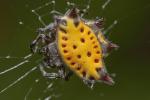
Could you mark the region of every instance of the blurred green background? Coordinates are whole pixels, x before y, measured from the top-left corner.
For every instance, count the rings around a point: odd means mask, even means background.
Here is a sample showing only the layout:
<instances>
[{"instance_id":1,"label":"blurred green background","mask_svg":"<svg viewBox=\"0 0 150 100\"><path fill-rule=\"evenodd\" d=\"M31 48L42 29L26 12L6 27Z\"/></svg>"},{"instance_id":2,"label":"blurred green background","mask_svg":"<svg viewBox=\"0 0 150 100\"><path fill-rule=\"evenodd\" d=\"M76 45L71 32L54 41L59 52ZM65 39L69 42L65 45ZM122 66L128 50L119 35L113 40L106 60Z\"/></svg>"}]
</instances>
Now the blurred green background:
<instances>
[{"instance_id":1,"label":"blurred green background","mask_svg":"<svg viewBox=\"0 0 150 100\"><path fill-rule=\"evenodd\" d=\"M103 11L101 6L107 1L105 0L92 0L90 6L89 15L85 16L86 18L93 19L97 16L103 17L106 19L105 24L105 28L112 24L114 20L119 21L117 25L109 31L109 39L120 46L119 50L113 52L110 56L105 59L105 61L107 68L110 73L114 73L117 75L114 79L116 83L115 86L109 86L104 84L98 83L95 86L93 90L89 89L78 77L74 75L68 82L61 80L54 80L56 81L49 80L43 77L40 72L39 69L33 72L28 76L15 85L4 92L0 94L0 100L25 100L25 96L27 95L27 100L44 100L45 97L52 95L52 100L150 100L150 36L150 0L112 0ZM0 57L4 57L8 55L17 57L21 57L26 55L30 53L29 44L34 39L37 34L35 33L36 29L42 26L35 15L30 11L33 9L44 4L50 0L1 0L0 3ZM0 90L4 89L7 86L26 72L38 64L36 61L40 57L36 55L32 57L31 62L24 65L12 71L7 73L0 76ZM13 66L24 60L21 59L4 59L0 58L0 72ZM63 13L66 11L66 7L65 0L56 0L56 9ZM87 0L74 0L74 2L82 8L87 4ZM43 20L47 23L53 22L53 20L51 15L46 15ZM49 6L39 12L41 15L46 13L52 10L52 6ZM52 90L43 91L47 88L47 84L53 82L54 84ZM40 79L38 83L35 82L36 79ZM20 26L19 22L24 22ZM30 91L29 95L26 94Z\"/></svg>"}]
</instances>

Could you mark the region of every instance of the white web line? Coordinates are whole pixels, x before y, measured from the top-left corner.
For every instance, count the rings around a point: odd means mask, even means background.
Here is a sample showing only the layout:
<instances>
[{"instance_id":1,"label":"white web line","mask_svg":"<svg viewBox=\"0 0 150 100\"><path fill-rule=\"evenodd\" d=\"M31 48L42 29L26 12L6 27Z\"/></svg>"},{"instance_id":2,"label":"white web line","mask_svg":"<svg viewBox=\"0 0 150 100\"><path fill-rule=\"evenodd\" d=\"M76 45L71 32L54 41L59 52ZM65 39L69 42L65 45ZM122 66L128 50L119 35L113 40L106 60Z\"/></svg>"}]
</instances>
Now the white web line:
<instances>
[{"instance_id":1,"label":"white web line","mask_svg":"<svg viewBox=\"0 0 150 100\"><path fill-rule=\"evenodd\" d=\"M51 87L52 90L53 84L54 83L50 83L44 91L45 94ZM52 95L49 96L44 99L45 100L51 100L52 96Z\"/></svg>"},{"instance_id":2,"label":"white web line","mask_svg":"<svg viewBox=\"0 0 150 100\"><path fill-rule=\"evenodd\" d=\"M36 11L37 11L43 8L52 4L55 4L55 1L54 0L49 2L48 2L43 5L38 7L33 10Z\"/></svg>"},{"instance_id":3,"label":"white web line","mask_svg":"<svg viewBox=\"0 0 150 100\"><path fill-rule=\"evenodd\" d=\"M4 92L8 89L13 86L19 82L27 76L32 72L36 70L37 68L37 66L34 67L28 71L23 75L16 80L12 83L0 91L0 94Z\"/></svg>"},{"instance_id":4,"label":"white web line","mask_svg":"<svg viewBox=\"0 0 150 100\"><path fill-rule=\"evenodd\" d=\"M52 89L53 85L53 83L50 83L46 88L45 90L44 88L44 92L45 94L48 90Z\"/></svg>"},{"instance_id":5,"label":"white web line","mask_svg":"<svg viewBox=\"0 0 150 100\"><path fill-rule=\"evenodd\" d=\"M0 75L4 74L20 66L24 64L29 62L29 60L24 60L26 61L21 62L18 64L12 67L1 72L0 71Z\"/></svg>"},{"instance_id":6,"label":"white web line","mask_svg":"<svg viewBox=\"0 0 150 100\"><path fill-rule=\"evenodd\" d=\"M25 56L24 55L23 59L31 58L30 57L34 54L29 54Z\"/></svg>"},{"instance_id":7,"label":"white web line","mask_svg":"<svg viewBox=\"0 0 150 100\"><path fill-rule=\"evenodd\" d=\"M24 100L28 100L26 99L29 98L29 96L31 93L32 92L34 83L38 83L39 81L38 77L37 80L36 78L34 82L31 87L30 89L29 87L29 89L25 95Z\"/></svg>"},{"instance_id":8,"label":"white web line","mask_svg":"<svg viewBox=\"0 0 150 100\"><path fill-rule=\"evenodd\" d=\"M60 13L56 11L55 8L55 0L51 0L53 1L48 2L43 5L31 10L31 12L35 14L38 18L39 21L42 25L46 27L46 24L42 18L42 17L46 15L42 15L42 16L38 13L38 9L39 10L43 8L52 4L53 6L53 10L49 13L53 14L51 13Z\"/></svg>"},{"instance_id":9,"label":"white web line","mask_svg":"<svg viewBox=\"0 0 150 100\"><path fill-rule=\"evenodd\" d=\"M32 90L34 89L32 88L34 84L33 84L26 94L24 98L24 100L28 100L26 99L29 98L29 94L30 95ZM48 88L44 89L45 94L51 87L52 89L53 83L50 83L47 87ZM38 83L39 81L38 77L36 80L35 78L35 83ZM40 59L39 59L34 62L37 63L42 60ZM41 98L37 99L40 100L40 99ZM49 97L51 97L50 95Z\"/></svg>"},{"instance_id":10,"label":"white web line","mask_svg":"<svg viewBox=\"0 0 150 100\"><path fill-rule=\"evenodd\" d=\"M20 62L19 64L15 65L14 66L9 68L10 69L3 70L5 71L0 72L0 75L4 74L19 67L19 66L24 65L24 64L29 62L30 61L25 59L32 57L31 56L33 55L31 54L26 55L28 56L23 57L24 61Z\"/></svg>"},{"instance_id":11,"label":"white web line","mask_svg":"<svg viewBox=\"0 0 150 100\"><path fill-rule=\"evenodd\" d=\"M51 100L52 96L49 96L44 99L45 100Z\"/></svg>"},{"instance_id":12,"label":"white web line","mask_svg":"<svg viewBox=\"0 0 150 100\"><path fill-rule=\"evenodd\" d=\"M1 57L0 58L1 59L23 59L23 57L16 57L8 55L9 56Z\"/></svg>"},{"instance_id":13,"label":"white web line","mask_svg":"<svg viewBox=\"0 0 150 100\"><path fill-rule=\"evenodd\" d=\"M17 57L8 55L4 57L0 57L0 59L26 59L32 56L32 54L29 54L23 57Z\"/></svg>"},{"instance_id":14,"label":"white web line","mask_svg":"<svg viewBox=\"0 0 150 100\"><path fill-rule=\"evenodd\" d=\"M45 27L48 25L44 22L43 17L48 15L51 14L63 15L63 14L56 10L55 9L56 2L57 1L53 0L49 2L48 2L43 5L31 10L31 12L37 16L40 23ZM49 6L52 5L53 7L53 8L50 12L43 14L42 15L38 13L38 11L48 6ZM87 13L90 8L91 0L88 0L88 3L87 3L85 8L81 11L85 12L81 14L81 18L82 17ZM72 6L72 7L76 4L74 3L73 3L67 0L66 2L67 6Z\"/></svg>"},{"instance_id":15,"label":"white web line","mask_svg":"<svg viewBox=\"0 0 150 100\"><path fill-rule=\"evenodd\" d=\"M26 94L24 100L28 100L26 99L28 98L30 93L31 93L32 89L31 87Z\"/></svg>"},{"instance_id":16,"label":"white web line","mask_svg":"<svg viewBox=\"0 0 150 100\"><path fill-rule=\"evenodd\" d=\"M45 100L51 100L53 97L56 98L60 97L62 95L60 95L53 94L49 96L44 99ZM40 100L40 99L41 98L37 99Z\"/></svg>"},{"instance_id":17,"label":"white web line","mask_svg":"<svg viewBox=\"0 0 150 100\"><path fill-rule=\"evenodd\" d=\"M66 4L69 6L74 6L76 4L71 2L70 2L67 0Z\"/></svg>"},{"instance_id":18,"label":"white web line","mask_svg":"<svg viewBox=\"0 0 150 100\"><path fill-rule=\"evenodd\" d=\"M116 26L118 22L119 21L115 20L114 21L109 27L108 25L108 29L107 27L103 32L103 34L107 34L110 30Z\"/></svg>"},{"instance_id":19,"label":"white web line","mask_svg":"<svg viewBox=\"0 0 150 100\"><path fill-rule=\"evenodd\" d=\"M45 22L43 20L39 14L34 10L31 11L34 13L37 17L38 15L38 19L43 26L46 26Z\"/></svg>"},{"instance_id":20,"label":"white web line","mask_svg":"<svg viewBox=\"0 0 150 100\"><path fill-rule=\"evenodd\" d=\"M112 0L106 0L106 1L102 6L103 11L106 7L111 1Z\"/></svg>"},{"instance_id":21,"label":"white web line","mask_svg":"<svg viewBox=\"0 0 150 100\"><path fill-rule=\"evenodd\" d=\"M91 0L88 0L88 2L86 6L87 7L83 9L83 12L85 13L81 14L81 18L82 17L84 16L86 12L89 12L87 11L91 8L90 7Z\"/></svg>"}]
</instances>

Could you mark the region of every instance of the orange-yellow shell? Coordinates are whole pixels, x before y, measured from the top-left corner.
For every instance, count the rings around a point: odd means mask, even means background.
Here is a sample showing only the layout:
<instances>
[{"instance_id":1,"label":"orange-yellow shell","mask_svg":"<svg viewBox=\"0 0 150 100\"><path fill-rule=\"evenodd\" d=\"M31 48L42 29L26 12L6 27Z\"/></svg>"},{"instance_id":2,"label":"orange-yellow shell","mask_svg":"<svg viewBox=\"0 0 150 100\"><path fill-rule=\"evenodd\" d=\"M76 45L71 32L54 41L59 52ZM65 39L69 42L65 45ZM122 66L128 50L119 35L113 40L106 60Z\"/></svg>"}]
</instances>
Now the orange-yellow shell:
<instances>
[{"instance_id":1,"label":"orange-yellow shell","mask_svg":"<svg viewBox=\"0 0 150 100\"><path fill-rule=\"evenodd\" d=\"M91 79L99 80L100 78L100 74L97 72L103 67L102 56L102 49L98 40L95 34L91 28L85 24L82 20L80 21L78 26L75 26L73 19L66 17L63 18L66 20L67 24L66 26L61 24L58 26L57 33L58 34L57 39L58 45L58 49L61 56L66 65L80 77L83 78L88 79L93 78Z\"/></svg>"}]
</instances>

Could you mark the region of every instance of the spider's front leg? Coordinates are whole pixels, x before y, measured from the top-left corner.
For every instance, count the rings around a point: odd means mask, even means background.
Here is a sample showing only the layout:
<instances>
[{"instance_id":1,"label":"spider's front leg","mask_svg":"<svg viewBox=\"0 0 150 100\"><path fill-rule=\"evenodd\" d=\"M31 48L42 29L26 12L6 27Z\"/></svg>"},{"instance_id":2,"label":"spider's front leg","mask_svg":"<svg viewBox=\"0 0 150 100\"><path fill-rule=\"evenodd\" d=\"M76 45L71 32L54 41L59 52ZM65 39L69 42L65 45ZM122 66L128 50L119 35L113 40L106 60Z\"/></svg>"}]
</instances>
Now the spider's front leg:
<instances>
[{"instance_id":1,"label":"spider's front leg","mask_svg":"<svg viewBox=\"0 0 150 100\"><path fill-rule=\"evenodd\" d=\"M65 68L67 66L63 65L59 67L58 74L59 78L61 78L65 80L66 81L68 81L73 74L74 73L70 70L67 72Z\"/></svg>"},{"instance_id":2,"label":"spider's front leg","mask_svg":"<svg viewBox=\"0 0 150 100\"><path fill-rule=\"evenodd\" d=\"M95 81L93 80L89 80L83 79L84 84L85 84L90 88L92 89L95 83Z\"/></svg>"},{"instance_id":3,"label":"spider's front leg","mask_svg":"<svg viewBox=\"0 0 150 100\"><path fill-rule=\"evenodd\" d=\"M47 77L51 79L56 78L54 79L61 78L65 80L68 80L69 78L72 74L71 72L66 72L65 66L62 61L59 55L57 47L57 43L55 42L51 42L53 43L50 43L44 47L43 46L42 54L44 54L44 58L42 66L40 67L41 73L42 71L43 76ZM47 73L44 69L44 67L47 67L48 69L55 68L59 70L55 73Z\"/></svg>"},{"instance_id":4,"label":"spider's front leg","mask_svg":"<svg viewBox=\"0 0 150 100\"><path fill-rule=\"evenodd\" d=\"M50 38L44 34L39 34L34 41L30 44L30 48L32 53L36 53L38 49L38 45L41 41L43 45L44 43L45 45L45 43L50 41Z\"/></svg>"},{"instance_id":5,"label":"spider's front leg","mask_svg":"<svg viewBox=\"0 0 150 100\"><path fill-rule=\"evenodd\" d=\"M65 70L65 66L56 66L59 67L58 72L54 73L56 72L46 72L44 68L45 65L42 65L41 63L40 67L40 71L41 71L43 76L48 78L51 79L56 79L60 78L65 80L68 81L69 79L73 74L73 73L74 72L70 71L67 73Z\"/></svg>"},{"instance_id":6,"label":"spider's front leg","mask_svg":"<svg viewBox=\"0 0 150 100\"><path fill-rule=\"evenodd\" d=\"M46 66L42 64L41 63L39 67L41 72L43 76L48 78L51 79L55 79L59 78L59 74L57 73L52 72L50 73L51 72L46 72L44 68Z\"/></svg>"},{"instance_id":7,"label":"spider's front leg","mask_svg":"<svg viewBox=\"0 0 150 100\"><path fill-rule=\"evenodd\" d=\"M41 42L44 46L44 44L48 44L54 40L53 38L54 38L52 35L53 32L54 34L55 29L53 24L50 24L44 28L39 28L37 31L38 35L34 41L30 44L31 51L34 53L37 52L39 42L40 44ZM48 30L49 34L45 34Z\"/></svg>"}]
</instances>

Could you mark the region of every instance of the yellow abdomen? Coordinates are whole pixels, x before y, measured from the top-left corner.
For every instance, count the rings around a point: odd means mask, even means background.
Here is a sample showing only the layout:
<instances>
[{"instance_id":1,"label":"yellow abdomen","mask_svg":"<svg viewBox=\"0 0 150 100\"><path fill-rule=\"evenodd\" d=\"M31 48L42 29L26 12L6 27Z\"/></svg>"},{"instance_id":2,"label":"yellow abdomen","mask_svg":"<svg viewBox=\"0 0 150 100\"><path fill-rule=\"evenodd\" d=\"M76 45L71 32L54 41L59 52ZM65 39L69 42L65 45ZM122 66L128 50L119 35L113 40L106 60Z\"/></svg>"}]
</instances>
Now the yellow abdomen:
<instances>
[{"instance_id":1,"label":"yellow abdomen","mask_svg":"<svg viewBox=\"0 0 150 100\"><path fill-rule=\"evenodd\" d=\"M99 41L98 41L96 36L93 32L91 28L84 24L84 22L80 21L79 25L77 26L74 25L73 20L69 19L67 21L67 26L60 26L57 31L58 37L57 41L58 43L58 49L61 56L63 60L69 68L82 78L84 77L86 79L92 79L96 80L100 79L100 74L97 72L103 67L102 56L102 50Z\"/></svg>"}]
</instances>

